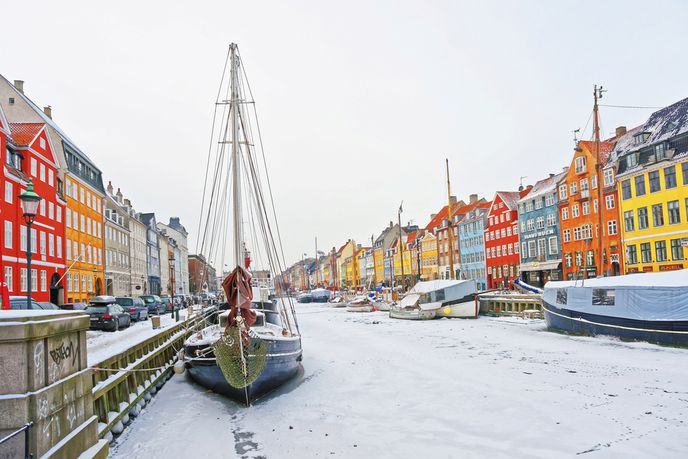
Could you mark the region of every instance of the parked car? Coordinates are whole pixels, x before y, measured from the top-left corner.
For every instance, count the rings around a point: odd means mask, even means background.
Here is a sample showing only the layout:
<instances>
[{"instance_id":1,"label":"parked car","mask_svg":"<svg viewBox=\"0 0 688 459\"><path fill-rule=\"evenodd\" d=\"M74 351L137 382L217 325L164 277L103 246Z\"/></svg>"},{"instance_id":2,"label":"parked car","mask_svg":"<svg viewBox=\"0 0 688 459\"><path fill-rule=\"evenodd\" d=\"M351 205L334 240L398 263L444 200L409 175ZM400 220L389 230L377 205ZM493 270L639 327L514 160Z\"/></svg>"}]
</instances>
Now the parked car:
<instances>
[{"instance_id":1,"label":"parked car","mask_svg":"<svg viewBox=\"0 0 688 459\"><path fill-rule=\"evenodd\" d=\"M37 302L32 299L31 302L31 307L27 307L27 300L26 296L10 296L10 309L17 310L24 310L28 309L35 310L42 310L46 309L41 304Z\"/></svg>"},{"instance_id":2,"label":"parked car","mask_svg":"<svg viewBox=\"0 0 688 459\"><path fill-rule=\"evenodd\" d=\"M122 328L131 326L131 316L120 305L116 304L115 297L109 296L99 296L92 299L88 307L84 310L90 317L90 329L99 329L109 331L117 331Z\"/></svg>"},{"instance_id":3,"label":"parked car","mask_svg":"<svg viewBox=\"0 0 688 459\"><path fill-rule=\"evenodd\" d=\"M148 320L149 317L148 308L147 306L141 298L123 297L116 297L115 299L117 304L121 306L131 317L134 321Z\"/></svg>"},{"instance_id":4,"label":"parked car","mask_svg":"<svg viewBox=\"0 0 688 459\"><path fill-rule=\"evenodd\" d=\"M143 295L138 298L143 300L146 305L148 309L149 314L160 314L164 313L166 309L164 304L161 300L159 296L155 295Z\"/></svg>"},{"instance_id":5,"label":"parked car","mask_svg":"<svg viewBox=\"0 0 688 459\"><path fill-rule=\"evenodd\" d=\"M78 302L76 303L68 303L60 305L60 308L64 310L85 310L88 305L87 303Z\"/></svg>"},{"instance_id":6,"label":"parked car","mask_svg":"<svg viewBox=\"0 0 688 459\"><path fill-rule=\"evenodd\" d=\"M58 306L51 302L38 302L41 307L46 310L59 310L60 308Z\"/></svg>"},{"instance_id":7,"label":"parked car","mask_svg":"<svg viewBox=\"0 0 688 459\"><path fill-rule=\"evenodd\" d=\"M165 306L165 312L172 312L172 306L173 302L172 298L168 295L161 295L160 298L162 302ZM174 304L174 308L175 310L179 308L179 305L178 305L175 300Z\"/></svg>"}]
</instances>

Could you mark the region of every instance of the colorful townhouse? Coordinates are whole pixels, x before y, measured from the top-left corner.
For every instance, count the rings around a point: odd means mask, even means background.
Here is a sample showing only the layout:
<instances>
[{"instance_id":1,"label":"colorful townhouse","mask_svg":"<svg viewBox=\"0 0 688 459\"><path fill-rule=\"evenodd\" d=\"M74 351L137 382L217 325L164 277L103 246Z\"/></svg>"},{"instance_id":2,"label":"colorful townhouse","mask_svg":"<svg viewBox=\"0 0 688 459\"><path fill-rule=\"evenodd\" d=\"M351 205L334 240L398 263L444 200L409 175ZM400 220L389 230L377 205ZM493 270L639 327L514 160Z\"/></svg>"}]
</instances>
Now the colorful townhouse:
<instances>
[{"instance_id":1,"label":"colorful townhouse","mask_svg":"<svg viewBox=\"0 0 688 459\"><path fill-rule=\"evenodd\" d=\"M162 293L161 288L161 275L160 252L158 240L158 236L156 219L154 213L141 213L139 217L141 221L146 227L146 245L147 277L147 282L144 287L144 294L160 295Z\"/></svg>"},{"instance_id":2,"label":"colorful townhouse","mask_svg":"<svg viewBox=\"0 0 688 459\"><path fill-rule=\"evenodd\" d=\"M0 212L3 221L2 262L4 269L4 280L10 295L26 295L29 280L32 286L32 298L38 301L49 301L59 305L65 303L65 291L64 225L63 221L65 202L61 194L61 184L58 180L58 169L57 160L44 123L10 123L0 106L0 152L3 156L3 178L2 182L3 196ZM42 199L29 235L18 196L25 191L29 183ZM27 237L31 240L32 258L31 274L27 270Z\"/></svg>"},{"instance_id":3,"label":"colorful townhouse","mask_svg":"<svg viewBox=\"0 0 688 459\"><path fill-rule=\"evenodd\" d=\"M460 217L460 211L465 205L464 201L457 201L455 196L450 196L452 218L450 222L449 217L449 206L445 206L438 214L443 216L439 223L434 229L437 236L438 246L438 269L440 279L458 279L460 268L459 262L460 260L458 236L456 223Z\"/></svg>"},{"instance_id":4,"label":"colorful townhouse","mask_svg":"<svg viewBox=\"0 0 688 459\"><path fill-rule=\"evenodd\" d=\"M353 270L351 264L355 253L358 249L355 242L350 238L345 244L341 246L337 253L338 256L337 261L338 284L341 289L350 288L353 286L352 280Z\"/></svg>"},{"instance_id":5,"label":"colorful townhouse","mask_svg":"<svg viewBox=\"0 0 688 459\"><path fill-rule=\"evenodd\" d=\"M688 244L688 98L653 113L645 123L616 144L614 155L617 159L616 183L620 191L619 210L626 273L669 271L688 267L686 256Z\"/></svg>"},{"instance_id":6,"label":"colorful townhouse","mask_svg":"<svg viewBox=\"0 0 688 459\"><path fill-rule=\"evenodd\" d=\"M592 141L579 141L576 148L567 172L558 183L558 202L561 238L562 264L562 275L565 280L591 278L601 275L617 275L622 272L623 262L619 224L618 201L613 162L609 159L614 146L614 139L600 142L599 158L605 170L602 174L602 188L598 189L596 144ZM602 225L602 252L600 255L599 244L600 233L598 208L601 213ZM631 134L625 132L625 127L617 131L616 140ZM599 256L602 262L602 273L598 272ZM598 205L599 196L603 205Z\"/></svg>"},{"instance_id":7,"label":"colorful townhouse","mask_svg":"<svg viewBox=\"0 0 688 459\"><path fill-rule=\"evenodd\" d=\"M518 217L518 210L517 201L528 194L531 188L530 186L519 191L498 191L492 201L487 217L487 226L485 230L485 247L488 289L500 288L505 289L519 276L519 268L520 260L519 256Z\"/></svg>"},{"instance_id":8,"label":"colorful townhouse","mask_svg":"<svg viewBox=\"0 0 688 459\"><path fill-rule=\"evenodd\" d=\"M375 277L374 281L376 286L385 285L390 286L390 269L391 263L387 261L389 250L394 241L398 238L399 230L399 225L390 221L389 224L374 241L373 246L373 254Z\"/></svg>"},{"instance_id":9,"label":"colorful townhouse","mask_svg":"<svg viewBox=\"0 0 688 459\"><path fill-rule=\"evenodd\" d=\"M484 232L487 225L487 216L491 203L481 200L481 202L476 202L458 222L459 247L460 253L461 275L461 279L473 279L476 283L477 290L485 290L487 286L485 254Z\"/></svg>"},{"instance_id":10,"label":"colorful townhouse","mask_svg":"<svg viewBox=\"0 0 688 459\"><path fill-rule=\"evenodd\" d=\"M409 248L409 239L413 234L414 238L418 227L414 225L407 225L406 227L402 227L400 231L397 229L397 238L392 247L392 256L393 270L395 281L395 285L402 285L406 288L410 288L413 284L413 269L411 264L412 254ZM402 257L403 259L403 271L402 268ZM399 228L398 224L396 227Z\"/></svg>"},{"instance_id":11,"label":"colorful townhouse","mask_svg":"<svg viewBox=\"0 0 688 459\"><path fill-rule=\"evenodd\" d=\"M562 263L557 189L559 181L568 173L566 169L557 175L551 174L546 178L536 182L529 194L518 201L518 220L520 228L519 236L520 242L520 268L522 281L534 286L543 287L548 280L562 280L561 262Z\"/></svg>"},{"instance_id":12,"label":"colorful townhouse","mask_svg":"<svg viewBox=\"0 0 688 459\"><path fill-rule=\"evenodd\" d=\"M424 230L421 239L421 271L420 276L423 281L438 279L438 253L437 238L432 231Z\"/></svg>"},{"instance_id":13,"label":"colorful townhouse","mask_svg":"<svg viewBox=\"0 0 688 459\"><path fill-rule=\"evenodd\" d=\"M52 119L52 110L49 106L41 109L25 95L23 82L17 81L12 85L4 77L0 77L0 101L10 122L25 123L44 123L52 150L57 160L59 178L64 184L64 193L66 204L64 222L66 226L64 254L68 271L65 277L67 302L86 302L90 298L104 293L103 220L103 205L105 192L102 181L102 173L88 157L60 128Z\"/></svg>"}]
</instances>

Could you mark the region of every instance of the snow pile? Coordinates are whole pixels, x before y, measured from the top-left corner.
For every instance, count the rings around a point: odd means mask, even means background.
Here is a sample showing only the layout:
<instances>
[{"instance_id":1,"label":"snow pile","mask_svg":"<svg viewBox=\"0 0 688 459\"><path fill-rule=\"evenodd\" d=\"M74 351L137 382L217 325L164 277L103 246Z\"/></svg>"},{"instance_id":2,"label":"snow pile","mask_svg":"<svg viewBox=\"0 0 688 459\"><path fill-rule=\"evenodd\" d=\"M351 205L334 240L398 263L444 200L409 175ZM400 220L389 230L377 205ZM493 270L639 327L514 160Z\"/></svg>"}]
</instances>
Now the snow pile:
<instances>
[{"instance_id":1,"label":"snow pile","mask_svg":"<svg viewBox=\"0 0 688 459\"><path fill-rule=\"evenodd\" d=\"M688 406L685 383L688 379L687 350L601 338L573 337L544 331L543 321L521 321L514 319L407 321L389 319L386 313L355 315L322 305L304 304L298 307L304 347L304 374L248 410L193 383L185 376L173 378L150 406L137 417L112 449L112 457L124 459L144 458L321 457L374 458L451 457L572 457L580 453L593 452L604 457L681 457L688 447Z\"/></svg>"}]
</instances>

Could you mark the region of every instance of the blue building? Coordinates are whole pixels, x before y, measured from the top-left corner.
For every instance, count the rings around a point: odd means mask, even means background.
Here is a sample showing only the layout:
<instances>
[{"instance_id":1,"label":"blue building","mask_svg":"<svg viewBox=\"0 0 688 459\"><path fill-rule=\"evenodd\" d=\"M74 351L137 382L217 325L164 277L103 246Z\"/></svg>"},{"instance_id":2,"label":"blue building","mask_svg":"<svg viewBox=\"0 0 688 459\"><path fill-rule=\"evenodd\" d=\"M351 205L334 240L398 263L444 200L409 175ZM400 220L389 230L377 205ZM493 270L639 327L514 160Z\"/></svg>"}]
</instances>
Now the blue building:
<instances>
[{"instance_id":1,"label":"blue building","mask_svg":"<svg viewBox=\"0 0 688 459\"><path fill-rule=\"evenodd\" d=\"M518 213L520 252L520 276L523 281L533 286L542 287L548 280L561 280L562 276L561 263L561 252L560 229L558 209L557 182L564 177L567 171L565 170L557 175L551 174L546 178L537 182L528 195L518 201Z\"/></svg>"},{"instance_id":2,"label":"blue building","mask_svg":"<svg viewBox=\"0 0 688 459\"><path fill-rule=\"evenodd\" d=\"M487 287L484 238L484 231L487 224L487 215L492 204L481 199L481 202L476 202L464 215L462 219L458 221L458 231L460 255L460 275L461 279L475 279L477 290L485 290Z\"/></svg>"}]
</instances>

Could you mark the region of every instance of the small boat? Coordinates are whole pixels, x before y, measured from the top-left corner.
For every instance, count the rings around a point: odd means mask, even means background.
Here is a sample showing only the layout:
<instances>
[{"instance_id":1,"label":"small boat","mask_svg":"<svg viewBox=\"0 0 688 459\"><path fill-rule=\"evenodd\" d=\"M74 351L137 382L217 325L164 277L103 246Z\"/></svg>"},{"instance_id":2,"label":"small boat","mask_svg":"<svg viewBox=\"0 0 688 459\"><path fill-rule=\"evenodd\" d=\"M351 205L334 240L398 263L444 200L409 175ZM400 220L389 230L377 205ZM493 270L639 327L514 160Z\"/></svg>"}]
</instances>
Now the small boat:
<instances>
[{"instance_id":1,"label":"small boat","mask_svg":"<svg viewBox=\"0 0 688 459\"><path fill-rule=\"evenodd\" d=\"M378 300L374 302L374 304L375 308L379 311L387 312L390 311L391 306L392 306L397 303L393 303L382 300Z\"/></svg>"},{"instance_id":2,"label":"small boat","mask_svg":"<svg viewBox=\"0 0 688 459\"><path fill-rule=\"evenodd\" d=\"M401 300L398 305L390 307L390 317L408 319L427 319L439 317L476 318L478 314L474 298L477 291L475 280L434 280L418 282ZM433 314L421 314L420 311L433 312Z\"/></svg>"},{"instance_id":3,"label":"small boat","mask_svg":"<svg viewBox=\"0 0 688 459\"><path fill-rule=\"evenodd\" d=\"M319 303L325 303L329 301L331 296L331 292L329 290L321 288L316 288L318 289L313 289L310 293L312 302Z\"/></svg>"},{"instance_id":4,"label":"small boat","mask_svg":"<svg viewBox=\"0 0 688 459\"><path fill-rule=\"evenodd\" d=\"M572 281L550 281L544 287L543 302L545 319L549 328L575 334L615 336L627 340L637 340L663 344L684 346L688 345L688 269L655 273L640 273L611 277Z\"/></svg>"},{"instance_id":5,"label":"small boat","mask_svg":"<svg viewBox=\"0 0 688 459\"><path fill-rule=\"evenodd\" d=\"M309 303L313 302L313 298L310 292L305 292L300 294L297 297L297 302L300 303Z\"/></svg>"},{"instance_id":6,"label":"small boat","mask_svg":"<svg viewBox=\"0 0 688 459\"><path fill-rule=\"evenodd\" d=\"M375 311L375 307L372 302L371 299L366 296L356 296L353 300L348 303L346 308L347 312L371 312Z\"/></svg>"}]
</instances>

